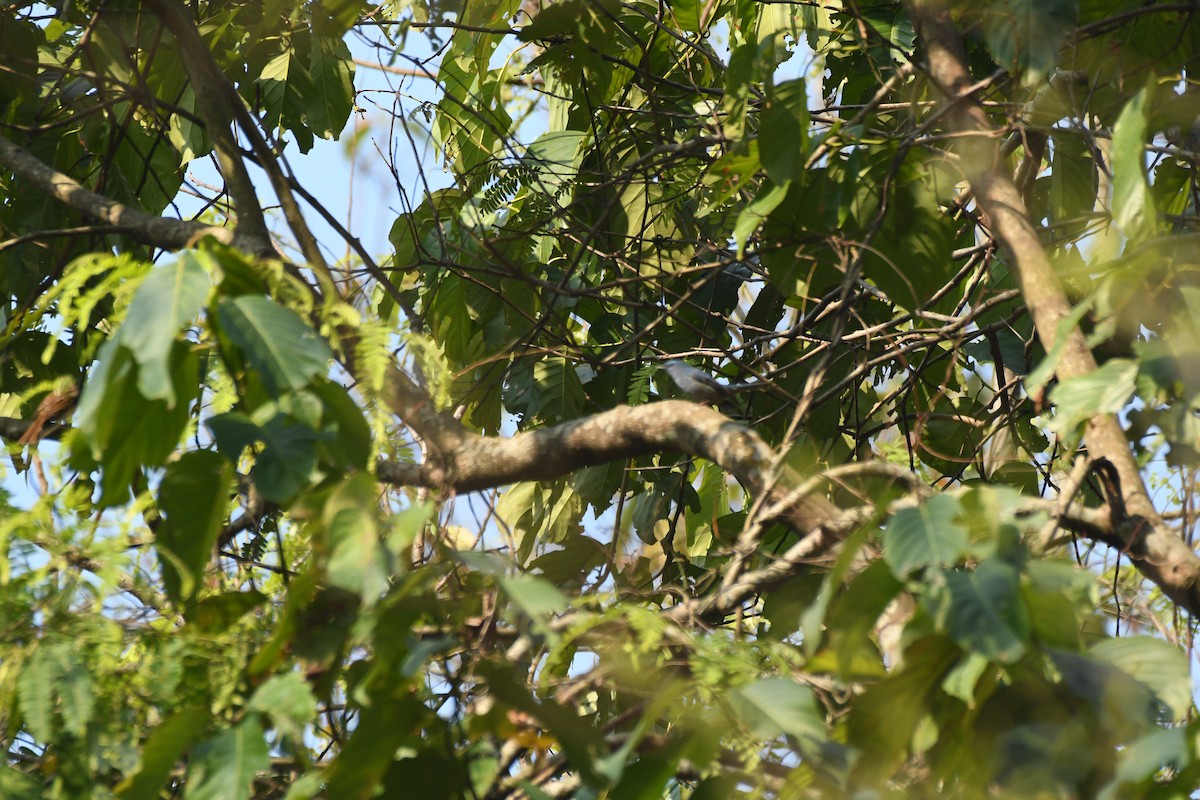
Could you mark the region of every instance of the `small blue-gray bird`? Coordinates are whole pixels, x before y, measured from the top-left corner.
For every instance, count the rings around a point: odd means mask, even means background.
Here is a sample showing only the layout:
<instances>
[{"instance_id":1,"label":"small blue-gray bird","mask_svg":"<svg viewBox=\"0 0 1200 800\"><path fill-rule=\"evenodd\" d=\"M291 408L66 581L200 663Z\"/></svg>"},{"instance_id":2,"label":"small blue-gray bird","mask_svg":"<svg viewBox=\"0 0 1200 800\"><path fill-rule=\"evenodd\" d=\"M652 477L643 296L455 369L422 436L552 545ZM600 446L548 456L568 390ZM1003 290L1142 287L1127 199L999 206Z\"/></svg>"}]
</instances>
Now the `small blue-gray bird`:
<instances>
[{"instance_id":1,"label":"small blue-gray bird","mask_svg":"<svg viewBox=\"0 0 1200 800\"><path fill-rule=\"evenodd\" d=\"M678 388L692 400L711 405L729 405L740 412L740 406L734 393L753 384L723 384L701 370L676 359L665 361L661 366Z\"/></svg>"}]
</instances>

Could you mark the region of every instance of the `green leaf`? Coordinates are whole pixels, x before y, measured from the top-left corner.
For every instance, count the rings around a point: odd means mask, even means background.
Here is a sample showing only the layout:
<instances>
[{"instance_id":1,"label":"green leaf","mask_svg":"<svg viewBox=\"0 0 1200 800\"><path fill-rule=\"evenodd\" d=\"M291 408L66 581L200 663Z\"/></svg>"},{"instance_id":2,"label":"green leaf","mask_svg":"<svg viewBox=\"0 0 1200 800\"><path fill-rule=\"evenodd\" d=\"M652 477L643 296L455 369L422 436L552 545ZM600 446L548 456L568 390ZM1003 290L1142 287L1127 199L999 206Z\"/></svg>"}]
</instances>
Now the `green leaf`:
<instances>
[{"instance_id":1,"label":"green leaf","mask_svg":"<svg viewBox=\"0 0 1200 800\"><path fill-rule=\"evenodd\" d=\"M316 380L310 390L319 397L323 405L322 430L326 435L320 441L319 447L321 452L336 465L348 470L366 470L371 453L371 431L359 407L346 389L328 380Z\"/></svg>"},{"instance_id":2,"label":"green leaf","mask_svg":"<svg viewBox=\"0 0 1200 800\"><path fill-rule=\"evenodd\" d=\"M290 423L281 415L272 418L262 428L262 439L266 446L258 456L250 474L265 499L281 503L291 499L310 482L316 463L316 444L318 436L310 427Z\"/></svg>"},{"instance_id":3,"label":"green leaf","mask_svg":"<svg viewBox=\"0 0 1200 800\"><path fill-rule=\"evenodd\" d=\"M45 796L44 789L42 781L28 774L23 773L11 767L0 765L0 795L11 800L42 800Z\"/></svg>"},{"instance_id":4,"label":"green leaf","mask_svg":"<svg viewBox=\"0 0 1200 800\"><path fill-rule=\"evenodd\" d=\"M83 737L87 732L89 723L92 719L95 703L92 675L86 663L80 658L80 654L68 645L53 648L58 661L59 689L59 708L63 721L64 730L75 737Z\"/></svg>"},{"instance_id":5,"label":"green leaf","mask_svg":"<svg viewBox=\"0 0 1200 800\"><path fill-rule=\"evenodd\" d=\"M353 108L354 96L353 76L354 70L349 49L342 39L321 36L316 39L310 54L309 73L313 88L312 94L307 97L307 112L305 120L309 129L322 138L338 138Z\"/></svg>"},{"instance_id":6,"label":"green leaf","mask_svg":"<svg viewBox=\"0 0 1200 800\"><path fill-rule=\"evenodd\" d=\"M268 598L257 590L227 592L203 598L194 603L187 611L187 620L199 630L209 634L218 634L226 632L246 613L267 603Z\"/></svg>"},{"instance_id":7,"label":"green leaf","mask_svg":"<svg viewBox=\"0 0 1200 800\"><path fill-rule=\"evenodd\" d=\"M320 4L331 18L340 26L340 33L347 30L372 6L363 0L320 0Z\"/></svg>"},{"instance_id":8,"label":"green leaf","mask_svg":"<svg viewBox=\"0 0 1200 800\"><path fill-rule=\"evenodd\" d=\"M73 459L90 457L102 467L100 506L107 507L128 499L129 483L140 466L161 466L175 450L187 425L191 411L189 407L199 388L198 362L187 343L175 342L169 359L176 403L170 405L164 400L146 401L136 384L137 367L127 349L119 346L117 340L109 340L102 346L83 390L75 416L76 436L72 441ZM81 466L90 470L96 467L84 460Z\"/></svg>"},{"instance_id":9,"label":"green leaf","mask_svg":"<svg viewBox=\"0 0 1200 800\"><path fill-rule=\"evenodd\" d=\"M61 717L63 729L75 737L85 736L94 708L94 694L91 673L70 644L39 645L21 667L16 686L22 713L31 732L42 741L52 741L55 736L55 712Z\"/></svg>"},{"instance_id":10,"label":"green leaf","mask_svg":"<svg viewBox=\"0 0 1200 800\"><path fill-rule=\"evenodd\" d=\"M735 690L729 696L730 705L737 713L740 720L749 727L753 736L759 739L772 739L782 733L802 740L825 741L827 737L823 716L818 707L815 696L809 687L781 677L769 677Z\"/></svg>"},{"instance_id":11,"label":"green leaf","mask_svg":"<svg viewBox=\"0 0 1200 800\"><path fill-rule=\"evenodd\" d=\"M282 729L293 741L293 745L300 745L303 740L305 726L311 723L317 711L317 701L306 679L297 671L271 677L254 692L247 705L247 709L267 715L274 725Z\"/></svg>"},{"instance_id":12,"label":"green leaf","mask_svg":"<svg viewBox=\"0 0 1200 800\"><path fill-rule=\"evenodd\" d=\"M244 295L232 298L223 298L218 305L217 312L222 330L244 353L251 367L261 375L273 396L277 397L289 390L295 391L306 387L311 379L326 370L331 354L325 342L295 313L262 297Z\"/></svg>"},{"instance_id":13,"label":"green leaf","mask_svg":"<svg viewBox=\"0 0 1200 800\"><path fill-rule=\"evenodd\" d=\"M777 84L770 90L761 114L759 134L759 152L763 168L769 178L776 186L786 186L791 180L801 177L801 170L807 150L807 130L809 122L804 80L800 79Z\"/></svg>"},{"instance_id":14,"label":"green leaf","mask_svg":"<svg viewBox=\"0 0 1200 800\"><path fill-rule=\"evenodd\" d=\"M1047 649L1053 664L1061 676L1062 685L1076 697L1086 702L1096 711L1099 722L1104 728L1121 737L1141 735L1153 727L1158 717L1159 703L1151 689L1122 669L1101 659L1072 652Z\"/></svg>"},{"instance_id":15,"label":"green leaf","mask_svg":"<svg viewBox=\"0 0 1200 800\"><path fill-rule=\"evenodd\" d=\"M284 800L313 800L319 797L323 797L325 778L323 772L316 770L300 775L287 790Z\"/></svg>"},{"instance_id":16,"label":"green leaf","mask_svg":"<svg viewBox=\"0 0 1200 800\"><path fill-rule=\"evenodd\" d=\"M1103 641L1091 648L1090 655L1117 667L1151 689L1170 712L1172 721L1184 719L1189 713L1192 706L1192 686L1187 657L1180 649L1163 640L1145 636L1126 636Z\"/></svg>"},{"instance_id":17,"label":"green leaf","mask_svg":"<svg viewBox=\"0 0 1200 800\"><path fill-rule=\"evenodd\" d=\"M185 795L186 800L234 800L251 797L251 784L257 775L270 769L269 754L261 724L257 715L251 714L236 726L223 731L194 749L190 757L188 780Z\"/></svg>"},{"instance_id":18,"label":"green leaf","mask_svg":"<svg viewBox=\"0 0 1200 800\"><path fill-rule=\"evenodd\" d=\"M944 637L932 636L920 640L906 649L902 667L865 691L856 700L847 720L847 743L862 753L855 766L855 778L864 785L886 777L904 758L920 722L932 709L932 695L961 655L961 651Z\"/></svg>"},{"instance_id":19,"label":"green leaf","mask_svg":"<svg viewBox=\"0 0 1200 800\"><path fill-rule=\"evenodd\" d=\"M736 244L739 258L743 257L746 243L749 238L760 226L770 213L778 207L787 196L790 182L777 185L768 181L752 202L739 213L732 234Z\"/></svg>"},{"instance_id":20,"label":"green leaf","mask_svg":"<svg viewBox=\"0 0 1200 800\"><path fill-rule=\"evenodd\" d=\"M1077 16L1077 0L1000 0L987 6L984 15L983 30L988 46L998 63L1016 72L1024 72L1024 82L1028 85L1035 84L1053 70L1058 61L1062 39Z\"/></svg>"},{"instance_id":21,"label":"green leaf","mask_svg":"<svg viewBox=\"0 0 1200 800\"><path fill-rule=\"evenodd\" d=\"M1154 235L1156 228L1156 214L1145 170L1148 103L1154 90L1153 80L1131 98L1114 125L1111 156L1113 176L1113 204L1114 220L1124 234L1134 243L1144 241Z\"/></svg>"},{"instance_id":22,"label":"green leaf","mask_svg":"<svg viewBox=\"0 0 1200 800\"><path fill-rule=\"evenodd\" d=\"M315 89L312 78L295 49L289 47L266 64L258 78L258 97L265 114L265 123L272 128L278 126L290 130L296 137L297 145L304 154L312 148L313 134L304 122L308 107L307 98L313 96Z\"/></svg>"},{"instance_id":23,"label":"green leaf","mask_svg":"<svg viewBox=\"0 0 1200 800\"><path fill-rule=\"evenodd\" d=\"M970 653L953 668L942 682L942 687L945 692L952 697L957 697L971 708L975 708L975 688L979 679L991 663L988 659L976 653Z\"/></svg>"},{"instance_id":24,"label":"green leaf","mask_svg":"<svg viewBox=\"0 0 1200 800\"><path fill-rule=\"evenodd\" d=\"M896 513L888 523L884 536L884 558L897 578L903 579L917 571L929 567L945 567L955 563L967 552L968 534L955 520L960 512L959 501L947 495L938 495L913 508L906 508Z\"/></svg>"},{"instance_id":25,"label":"green leaf","mask_svg":"<svg viewBox=\"0 0 1200 800\"><path fill-rule=\"evenodd\" d=\"M1136 361L1124 359L1112 359L1091 373L1064 380L1054 387L1049 396L1056 408L1050 427L1062 435L1072 434L1077 427L1096 415L1115 414L1124 408L1134 393L1138 368Z\"/></svg>"},{"instance_id":26,"label":"green leaf","mask_svg":"<svg viewBox=\"0 0 1200 800\"><path fill-rule=\"evenodd\" d=\"M207 727L211 715L207 708L190 708L179 711L155 728L143 746L138 768L117 787L117 794L126 800L154 800L159 797L171 771L187 749Z\"/></svg>"},{"instance_id":27,"label":"green leaf","mask_svg":"<svg viewBox=\"0 0 1200 800\"><path fill-rule=\"evenodd\" d=\"M518 35L519 40L525 42L551 38L563 34L576 32L585 24L592 15L601 14L614 18L619 4L613 0L563 0L563 2L543 6L531 22L522 27Z\"/></svg>"},{"instance_id":28,"label":"green leaf","mask_svg":"<svg viewBox=\"0 0 1200 800\"><path fill-rule=\"evenodd\" d=\"M548 625L549 619L552 615L569 607L569 600L552 584L543 578L528 575L501 576L498 581L505 592L513 602L533 623L538 630L549 639L557 638Z\"/></svg>"},{"instance_id":29,"label":"green leaf","mask_svg":"<svg viewBox=\"0 0 1200 800\"><path fill-rule=\"evenodd\" d=\"M930 612L939 630L947 633L963 648L1000 663L1013 663L1024 655L1030 632L1030 621L1020 593L1020 573L1012 564L999 558L988 558L971 571L957 570L943 573L946 587L929 597Z\"/></svg>"},{"instance_id":30,"label":"green leaf","mask_svg":"<svg viewBox=\"0 0 1200 800\"><path fill-rule=\"evenodd\" d=\"M545 132L529 145L522 160L534 169L536 176L532 184L541 191L554 197L558 196L559 191L575 180L581 155L580 144L590 136L586 132L566 130Z\"/></svg>"},{"instance_id":31,"label":"green leaf","mask_svg":"<svg viewBox=\"0 0 1200 800\"><path fill-rule=\"evenodd\" d=\"M564 541L561 549L548 552L534 559L529 565L530 570L539 570L545 578L557 586L579 587L590 573L605 562L607 555L607 548L596 540L584 535L570 536Z\"/></svg>"},{"instance_id":32,"label":"green leaf","mask_svg":"<svg viewBox=\"0 0 1200 800\"><path fill-rule=\"evenodd\" d=\"M44 741L51 740L54 732L53 723L54 698L53 683L58 678L56 666L50 659L46 648L36 648L29 659L22 664L17 683L17 691L21 710L26 724L35 737Z\"/></svg>"},{"instance_id":33,"label":"green leaf","mask_svg":"<svg viewBox=\"0 0 1200 800\"><path fill-rule=\"evenodd\" d=\"M1123 798L1150 795L1129 790L1139 784L1148 789L1153 777L1166 767L1177 772L1192 764L1193 755L1185 728L1160 728L1156 727L1134 742L1126 746L1117 756L1117 765L1113 779L1098 796L1098 800L1119 800Z\"/></svg>"},{"instance_id":34,"label":"green leaf","mask_svg":"<svg viewBox=\"0 0 1200 800\"><path fill-rule=\"evenodd\" d=\"M869 640L878 620L887 607L903 588L903 584L892 575L888 564L882 561L875 561L855 576L842 593L836 597L826 617L826 626L835 648L839 669L845 673L851 669L856 655Z\"/></svg>"},{"instance_id":35,"label":"green leaf","mask_svg":"<svg viewBox=\"0 0 1200 800\"><path fill-rule=\"evenodd\" d=\"M176 401L170 374L169 358L178 333L196 318L206 302L212 284L208 274L195 254L185 251L171 263L154 269L139 287L131 303L127 316L118 333L118 341L130 351L139 366L137 386L146 400L165 400L170 408Z\"/></svg>"},{"instance_id":36,"label":"green leaf","mask_svg":"<svg viewBox=\"0 0 1200 800\"><path fill-rule=\"evenodd\" d=\"M386 591L388 584L387 554L381 546L374 509L380 491L375 481L368 473L357 473L343 481L326 500L323 517L329 544L329 557L325 568L331 584L359 594L368 604Z\"/></svg>"},{"instance_id":37,"label":"green leaf","mask_svg":"<svg viewBox=\"0 0 1200 800\"><path fill-rule=\"evenodd\" d=\"M156 549L159 555L164 587L169 597L176 603L192 600L198 590L204 570L212 558L217 538L225 518L233 481L233 465L218 453L211 451L194 451L185 454L168 466L158 490L158 505L165 518L156 533Z\"/></svg>"},{"instance_id":38,"label":"green leaf","mask_svg":"<svg viewBox=\"0 0 1200 800\"><path fill-rule=\"evenodd\" d=\"M383 776L396 757L398 747L414 734L414 727L425 709L415 697L385 697L371 697L371 704L361 710L357 725L340 752L326 771L326 796L343 800L365 800L374 796Z\"/></svg>"}]
</instances>

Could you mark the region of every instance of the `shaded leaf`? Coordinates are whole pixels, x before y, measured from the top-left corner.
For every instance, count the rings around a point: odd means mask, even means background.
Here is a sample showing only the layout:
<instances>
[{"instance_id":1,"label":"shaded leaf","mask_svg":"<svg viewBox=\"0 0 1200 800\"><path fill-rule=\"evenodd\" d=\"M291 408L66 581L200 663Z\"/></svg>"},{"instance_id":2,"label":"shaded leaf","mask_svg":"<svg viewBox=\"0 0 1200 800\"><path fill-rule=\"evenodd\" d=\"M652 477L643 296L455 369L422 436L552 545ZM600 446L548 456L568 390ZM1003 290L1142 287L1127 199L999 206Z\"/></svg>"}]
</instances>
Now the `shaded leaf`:
<instances>
[{"instance_id":1,"label":"shaded leaf","mask_svg":"<svg viewBox=\"0 0 1200 800\"><path fill-rule=\"evenodd\" d=\"M736 710L741 721L749 727L756 738L770 739L782 733L801 739L824 741L827 737L823 719L812 691L808 687L784 678L770 677L738 689L730 694L730 702Z\"/></svg>"},{"instance_id":2,"label":"shaded leaf","mask_svg":"<svg viewBox=\"0 0 1200 800\"><path fill-rule=\"evenodd\" d=\"M117 787L117 795L128 800L152 800L159 797L171 771L187 749L200 735L208 724L210 717L209 711L203 707L180 710L156 728L142 747L139 767Z\"/></svg>"},{"instance_id":3,"label":"shaded leaf","mask_svg":"<svg viewBox=\"0 0 1200 800\"><path fill-rule=\"evenodd\" d=\"M168 466L158 490L158 503L164 519L155 536L165 587L170 598L177 603L192 599L199 587L202 574L212 557L217 538L226 516L226 509L232 489L234 471L230 462L214 451L196 451L185 454Z\"/></svg>"},{"instance_id":4,"label":"shaded leaf","mask_svg":"<svg viewBox=\"0 0 1200 800\"><path fill-rule=\"evenodd\" d=\"M1024 655L1030 632L1029 616L1020 593L1020 574L1016 567L1000 558L989 558L972 570L956 570L944 573L945 586L928 598L938 629L947 633L963 648L996 662L1013 663Z\"/></svg>"},{"instance_id":5,"label":"shaded leaf","mask_svg":"<svg viewBox=\"0 0 1200 800\"><path fill-rule=\"evenodd\" d=\"M932 566L941 567L952 565L966 553L968 542L967 532L954 521L960 511L958 501L947 495L938 495L913 508L902 509L889 520L884 536L884 558L896 576L902 579L921 569Z\"/></svg>"},{"instance_id":6,"label":"shaded leaf","mask_svg":"<svg viewBox=\"0 0 1200 800\"><path fill-rule=\"evenodd\" d=\"M185 794L186 800L233 800L250 797L252 782L258 774L267 770L270 766L269 755L263 731L257 715L250 715L237 725L222 731L193 750L190 760L187 788Z\"/></svg>"},{"instance_id":7,"label":"shaded leaf","mask_svg":"<svg viewBox=\"0 0 1200 800\"><path fill-rule=\"evenodd\" d=\"M1091 655L1117 667L1151 689L1167 708L1173 720L1180 720L1187 716L1192 706L1192 691L1187 658L1178 648L1162 640L1146 636L1125 636L1101 641L1090 649Z\"/></svg>"},{"instance_id":8,"label":"shaded leaf","mask_svg":"<svg viewBox=\"0 0 1200 800\"><path fill-rule=\"evenodd\" d=\"M258 296L243 295L232 298L223 298L217 306L218 317L223 331L244 353L251 367L262 376L270 392L277 397L288 390L303 389L312 378L324 372L331 356L329 348L310 326L291 310Z\"/></svg>"}]
</instances>

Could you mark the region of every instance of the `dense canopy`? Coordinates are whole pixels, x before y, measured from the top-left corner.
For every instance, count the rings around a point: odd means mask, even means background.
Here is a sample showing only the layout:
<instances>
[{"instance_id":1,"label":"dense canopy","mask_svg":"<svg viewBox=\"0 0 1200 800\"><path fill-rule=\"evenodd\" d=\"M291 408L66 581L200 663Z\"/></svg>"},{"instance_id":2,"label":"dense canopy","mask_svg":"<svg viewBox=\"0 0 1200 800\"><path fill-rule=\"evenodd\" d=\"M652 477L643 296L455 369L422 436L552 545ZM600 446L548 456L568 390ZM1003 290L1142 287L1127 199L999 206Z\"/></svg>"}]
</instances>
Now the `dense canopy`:
<instances>
[{"instance_id":1,"label":"dense canopy","mask_svg":"<svg viewBox=\"0 0 1200 800\"><path fill-rule=\"evenodd\" d=\"M1200 54L1195 5L1124 0L528 0L94 1L5 4L0 21L0 433L10 450L0 518L0 796L16 798L547 798L1188 797L1200 782L1200 746L1190 678L1191 617L1200 611L1200 560L1193 550L1200 460L1200 91L1191 72ZM696 394L670 359L705 371L731 396ZM333 184L368 168L386 177L369 190ZM321 144L340 137L354 173Z\"/></svg>"}]
</instances>

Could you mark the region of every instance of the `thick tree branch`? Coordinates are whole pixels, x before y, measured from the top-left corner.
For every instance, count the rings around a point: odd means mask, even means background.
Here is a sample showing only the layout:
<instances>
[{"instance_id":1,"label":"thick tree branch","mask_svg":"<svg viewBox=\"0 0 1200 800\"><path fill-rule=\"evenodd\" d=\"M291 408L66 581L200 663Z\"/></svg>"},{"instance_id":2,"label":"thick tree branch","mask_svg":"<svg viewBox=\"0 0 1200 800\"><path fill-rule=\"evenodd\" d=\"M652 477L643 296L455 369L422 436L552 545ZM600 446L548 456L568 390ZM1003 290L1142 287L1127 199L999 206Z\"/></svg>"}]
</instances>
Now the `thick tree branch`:
<instances>
[{"instance_id":1,"label":"thick tree branch","mask_svg":"<svg viewBox=\"0 0 1200 800\"><path fill-rule=\"evenodd\" d=\"M224 243L234 245L257 256L275 256L268 240L257 240L226 228L191 221L154 216L89 190L71 177L52 168L18 145L0 135L0 163L22 181L89 218L125 232L145 244L167 250L177 250L191 245L204 236L211 236Z\"/></svg>"},{"instance_id":2,"label":"thick tree branch","mask_svg":"<svg viewBox=\"0 0 1200 800\"><path fill-rule=\"evenodd\" d=\"M1040 242L1017 186L1004 169L993 136L994 130L978 100L969 91L974 81L968 71L964 46L944 3L939 0L909 0L908 4L926 55L928 75L947 99L947 118L953 133L968 134L957 141L962 164L981 210L986 214L993 235L1003 249L1018 279L1043 347L1049 352L1057 343L1059 323L1069 315L1072 307ZM1200 613L1200 558L1160 518L1147 493L1127 439L1114 415L1101 415L1090 420L1085 435L1090 455L1109 459L1118 472L1131 523L1122 526L1125 534L1121 547L1143 574L1159 585L1166 594L1193 614ZM1065 350L1057 366L1057 375L1063 380L1091 373L1098 367L1081 331L1076 327L1066 334Z\"/></svg>"},{"instance_id":3,"label":"thick tree branch","mask_svg":"<svg viewBox=\"0 0 1200 800\"><path fill-rule=\"evenodd\" d=\"M457 446L441 450L441 460L418 465L382 462L377 466L377 475L384 482L466 492L518 482L558 479L585 467L657 453L677 453L709 459L733 475L749 492L758 493L771 486L767 504L785 498L800 482L800 476L789 470L776 481L770 482L768 473L774 457L774 450L752 430L707 407L677 399L633 407L621 407L553 427L525 432L509 438L482 437L463 432ZM811 493L789 498L777 518L803 534L835 523L840 511L823 496Z\"/></svg>"},{"instance_id":4,"label":"thick tree branch","mask_svg":"<svg viewBox=\"0 0 1200 800\"><path fill-rule=\"evenodd\" d=\"M146 5L177 39L182 63L196 96L197 107L213 142L218 161L237 214L236 224L239 232L251 239L269 242L269 233L257 194L245 165L240 157L231 129L233 118L229 106L222 94L231 89L223 73L217 66L184 7L171 0L147 0Z\"/></svg>"},{"instance_id":5,"label":"thick tree branch","mask_svg":"<svg viewBox=\"0 0 1200 800\"><path fill-rule=\"evenodd\" d=\"M266 172L289 225L309 266L328 284L324 289L336 293L334 282L316 239L309 228L273 152L266 142L234 86L214 59L186 8L176 0L147 0L147 4L177 39L186 69L197 96L197 102L212 137L241 222L243 205L248 211L247 221L266 234L265 223L255 190L232 135L231 125L235 122L248 138L261 166Z\"/></svg>"}]
</instances>

